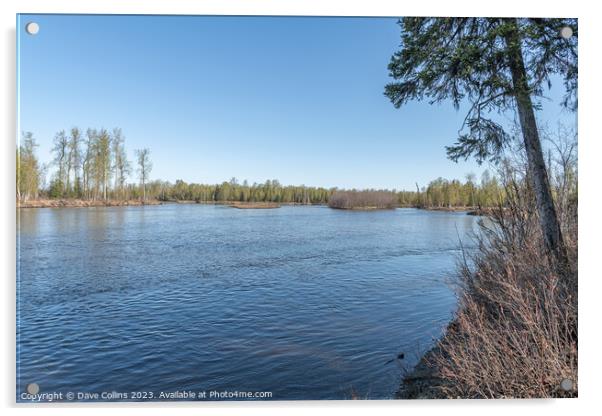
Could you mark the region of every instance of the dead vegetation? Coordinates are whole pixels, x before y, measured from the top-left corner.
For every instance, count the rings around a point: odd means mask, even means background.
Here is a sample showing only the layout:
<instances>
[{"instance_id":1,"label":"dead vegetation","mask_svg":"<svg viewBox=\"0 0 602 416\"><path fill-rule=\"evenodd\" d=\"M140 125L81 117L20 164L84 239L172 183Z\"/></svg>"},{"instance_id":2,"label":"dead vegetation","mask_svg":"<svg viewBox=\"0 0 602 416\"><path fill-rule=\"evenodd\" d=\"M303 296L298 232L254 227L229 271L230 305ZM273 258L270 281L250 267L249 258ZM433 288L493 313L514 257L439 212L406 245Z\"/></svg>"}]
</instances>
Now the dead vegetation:
<instances>
[{"instance_id":1,"label":"dead vegetation","mask_svg":"<svg viewBox=\"0 0 602 416\"><path fill-rule=\"evenodd\" d=\"M393 209L396 205L396 197L394 193L390 191L366 190L359 191L355 190L350 191L337 191L332 194L328 201L328 207L339 209L360 210Z\"/></svg>"},{"instance_id":2,"label":"dead vegetation","mask_svg":"<svg viewBox=\"0 0 602 416\"><path fill-rule=\"evenodd\" d=\"M440 343L440 350L431 357L442 379L452 381L441 386L442 393L447 397L486 398L515 397L544 397L577 396L577 276L573 273L560 273L543 250L543 242L532 233L523 236L521 228L537 228L537 223L531 218L515 217L516 211L495 220L505 228L491 232L485 241L481 241L478 253L470 258L475 266L463 265L462 272L460 307L455 320ZM559 389L563 379L572 380L576 388L567 392ZM573 264L576 264L576 246L571 246Z\"/></svg>"},{"instance_id":3,"label":"dead vegetation","mask_svg":"<svg viewBox=\"0 0 602 416\"><path fill-rule=\"evenodd\" d=\"M570 155L559 151L562 156L556 164L550 158L551 176L556 194L556 205L569 258L568 265L557 264L546 250L540 230L532 191L524 174L525 170L506 162L501 170L507 200L504 207L492 210L488 219L481 220L481 232L477 238L477 250L471 253L465 252L461 261L458 286L459 308L444 337L423 359L411 377L421 372L420 380L406 379L400 391L401 398L523 398L578 397L577 286L577 203L576 154Z\"/></svg>"}]
</instances>

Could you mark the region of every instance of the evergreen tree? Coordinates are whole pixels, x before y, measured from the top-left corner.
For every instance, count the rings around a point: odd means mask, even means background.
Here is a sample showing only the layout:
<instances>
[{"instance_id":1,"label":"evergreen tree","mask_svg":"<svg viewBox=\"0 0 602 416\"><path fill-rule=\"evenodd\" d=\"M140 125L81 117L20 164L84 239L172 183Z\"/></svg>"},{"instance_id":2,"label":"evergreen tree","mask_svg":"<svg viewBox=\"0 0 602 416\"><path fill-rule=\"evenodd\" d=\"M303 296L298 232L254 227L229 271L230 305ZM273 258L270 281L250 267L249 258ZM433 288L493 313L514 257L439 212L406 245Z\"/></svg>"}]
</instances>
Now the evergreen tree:
<instances>
[{"instance_id":1,"label":"evergreen tree","mask_svg":"<svg viewBox=\"0 0 602 416\"><path fill-rule=\"evenodd\" d=\"M563 77L566 93L563 105L576 110L577 74L577 19L485 18L405 18L400 21L402 49L393 56L389 65L390 74L396 81L385 86L385 94L397 108L411 100L427 98L431 103L451 99L457 110L462 102L470 105L463 128L468 132L462 133L455 144L447 148L448 155L453 161L474 155L479 162L488 159L497 161L510 138L508 132L488 114L517 109L529 168L529 177L535 193L541 228L546 246L563 265L567 258L560 227L553 200L535 117L538 103L532 101L542 97L545 87L551 86L551 75L557 74ZM563 27L572 28L573 36L566 40L560 35Z\"/></svg>"}]
</instances>

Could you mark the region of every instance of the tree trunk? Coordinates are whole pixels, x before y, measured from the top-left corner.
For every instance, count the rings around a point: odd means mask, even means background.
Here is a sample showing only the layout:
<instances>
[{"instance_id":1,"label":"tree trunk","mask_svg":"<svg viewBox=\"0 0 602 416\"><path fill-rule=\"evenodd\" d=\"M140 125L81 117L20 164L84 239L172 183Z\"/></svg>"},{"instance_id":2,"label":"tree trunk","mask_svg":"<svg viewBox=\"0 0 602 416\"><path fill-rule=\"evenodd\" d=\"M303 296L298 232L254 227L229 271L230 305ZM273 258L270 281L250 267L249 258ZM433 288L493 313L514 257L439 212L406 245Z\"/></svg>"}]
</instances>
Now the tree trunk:
<instances>
[{"instance_id":1,"label":"tree trunk","mask_svg":"<svg viewBox=\"0 0 602 416\"><path fill-rule=\"evenodd\" d=\"M517 24L506 36L506 42L508 49L508 60L512 76L514 97L515 97L529 168L529 177L536 195L536 203L541 227L546 247L553 255L562 267L568 266L567 253L553 200L535 117L529 89Z\"/></svg>"},{"instance_id":2,"label":"tree trunk","mask_svg":"<svg viewBox=\"0 0 602 416\"><path fill-rule=\"evenodd\" d=\"M141 177L142 175L142 204L143 202L143 205L146 200L146 173L144 170L144 164L142 167Z\"/></svg>"},{"instance_id":3,"label":"tree trunk","mask_svg":"<svg viewBox=\"0 0 602 416\"><path fill-rule=\"evenodd\" d=\"M66 185L66 191L68 195L70 191L70 179L71 169L69 165L67 168Z\"/></svg>"}]
</instances>

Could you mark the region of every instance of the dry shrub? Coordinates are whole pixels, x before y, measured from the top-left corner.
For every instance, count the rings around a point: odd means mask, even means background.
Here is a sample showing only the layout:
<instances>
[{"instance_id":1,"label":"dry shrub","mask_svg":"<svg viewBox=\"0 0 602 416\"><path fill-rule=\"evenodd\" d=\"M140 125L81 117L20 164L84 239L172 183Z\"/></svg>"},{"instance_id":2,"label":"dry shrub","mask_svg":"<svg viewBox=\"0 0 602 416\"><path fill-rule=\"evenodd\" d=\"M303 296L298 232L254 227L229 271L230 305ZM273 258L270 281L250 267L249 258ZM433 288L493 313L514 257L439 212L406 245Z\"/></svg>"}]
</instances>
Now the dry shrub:
<instances>
[{"instance_id":1,"label":"dry shrub","mask_svg":"<svg viewBox=\"0 0 602 416\"><path fill-rule=\"evenodd\" d=\"M481 224L482 232L477 238L478 248L473 254L466 254L460 266L459 307L455 320L450 325L446 334L427 359L435 367L442 382L438 387L442 397L485 398L510 398L577 397L577 203L558 206L572 271L561 271L546 253L541 235L533 196L525 181L518 178L508 170L504 178L507 204L495 210L491 219L484 219ZM559 387L563 379L572 379L574 387L567 392Z\"/></svg>"},{"instance_id":2,"label":"dry shrub","mask_svg":"<svg viewBox=\"0 0 602 416\"><path fill-rule=\"evenodd\" d=\"M331 195L328 201L328 206L332 208L347 209L391 209L395 207L396 202L396 198L394 193L390 191L374 190L363 190L361 191L354 190L350 191L337 191Z\"/></svg>"}]
</instances>

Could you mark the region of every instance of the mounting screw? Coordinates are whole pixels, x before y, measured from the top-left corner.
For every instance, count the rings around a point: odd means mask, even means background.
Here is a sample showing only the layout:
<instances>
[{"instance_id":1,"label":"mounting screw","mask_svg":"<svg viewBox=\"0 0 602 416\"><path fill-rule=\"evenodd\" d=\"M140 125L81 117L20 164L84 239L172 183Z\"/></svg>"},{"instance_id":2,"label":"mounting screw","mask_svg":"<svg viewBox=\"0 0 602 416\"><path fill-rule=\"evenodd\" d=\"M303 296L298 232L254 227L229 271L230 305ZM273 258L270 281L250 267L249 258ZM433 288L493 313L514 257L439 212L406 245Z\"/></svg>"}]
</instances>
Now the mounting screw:
<instances>
[{"instance_id":1,"label":"mounting screw","mask_svg":"<svg viewBox=\"0 0 602 416\"><path fill-rule=\"evenodd\" d=\"M571 391L573 388L573 381L570 379L566 378L562 380L560 384L561 389L565 391Z\"/></svg>"},{"instance_id":2,"label":"mounting screw","mask_svg":"<svg viewBox=\"0 0 602 416\"><path fill-rule=\"evenodd\" d=\"M38 24L34 22L30 22L26 24L25 29L28 34L32 35L36 35L39 31L40 28Z\"/></svg>"},{"instance_id":3,"label":"mounting screw","mask_svg":"<svg viewBox=\"0 0 602 416\"><path fill-rule=\"evenodd\" d=\"M561 29L560 34L562 38L567 39L571 38L573 35L573 31L571 27L567 26L566 26Z\"/></svg>"},{"instance_id":4,"label":"mounting screw","mask_svg":"<svg viewBox=\"0 0 602 416\"><path fill-rule=\"evenodd\" d=\"M32 395L34 395L38 393L40 389L39 390L39 385L36 383L29 383L26 388L28 393Z\"/></svg>"}]
</instances>

